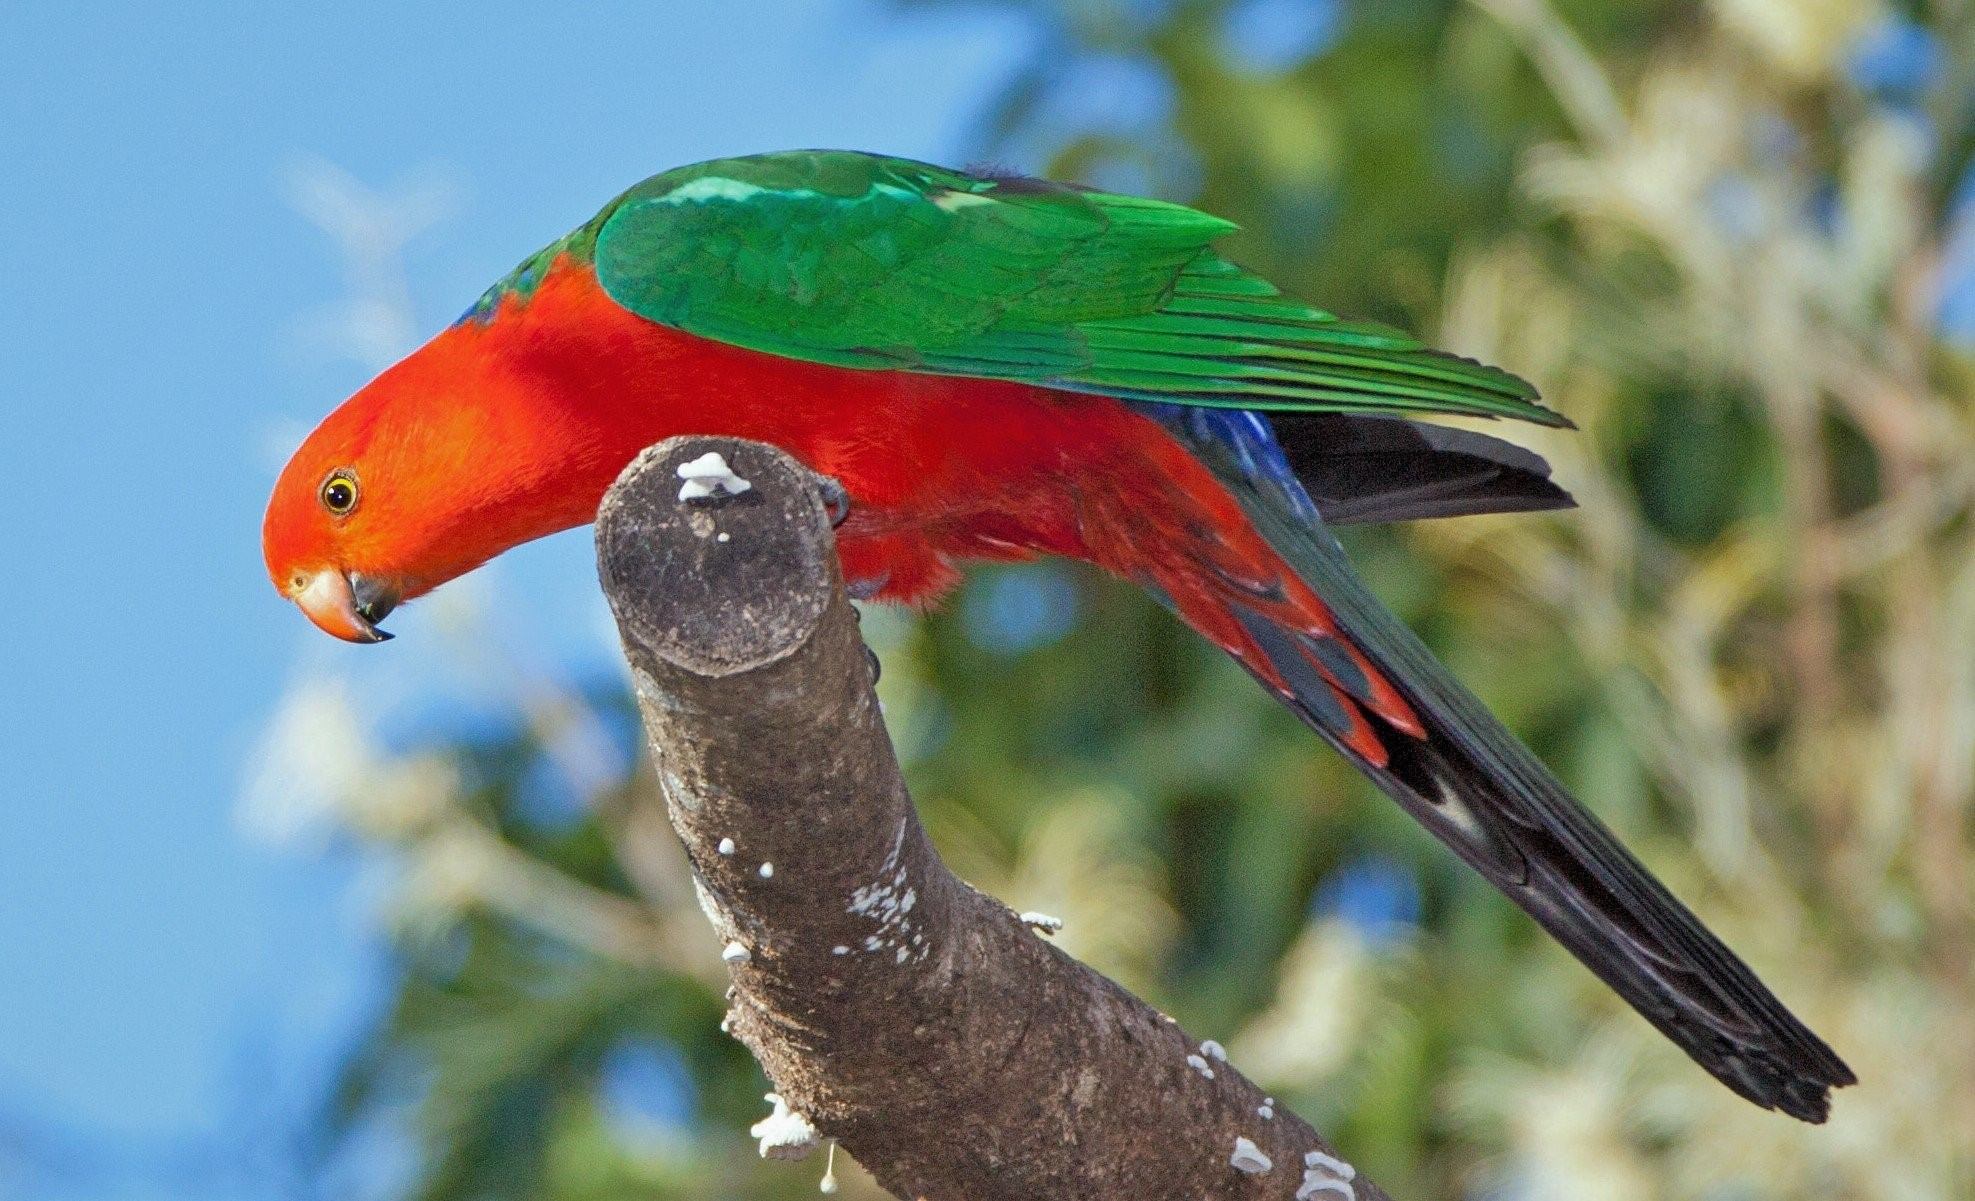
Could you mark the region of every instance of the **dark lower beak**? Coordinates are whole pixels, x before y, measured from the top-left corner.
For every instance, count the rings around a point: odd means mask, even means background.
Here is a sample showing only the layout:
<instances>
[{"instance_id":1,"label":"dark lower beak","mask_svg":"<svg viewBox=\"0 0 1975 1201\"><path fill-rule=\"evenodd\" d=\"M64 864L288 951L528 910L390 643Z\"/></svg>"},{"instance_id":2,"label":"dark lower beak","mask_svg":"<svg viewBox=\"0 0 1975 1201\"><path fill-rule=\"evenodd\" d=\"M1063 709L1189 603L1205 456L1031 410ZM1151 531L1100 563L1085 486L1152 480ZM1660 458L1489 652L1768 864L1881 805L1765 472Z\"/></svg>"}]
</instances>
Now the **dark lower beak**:
<instances>
[{"instance_id":1,"label":"dark lower beak","mask_svg":"<svg viewBox=\"0 0 1975 1201\"><path fill-rule=\"evenodd\" d=\"M349 575L332 568L319 571L292 598L313 623L327 633L350 642L373 643L389 640L392 635L376 627L399 603L395 591L381 582L358 574Z\"/></svg>"}]
</instances>

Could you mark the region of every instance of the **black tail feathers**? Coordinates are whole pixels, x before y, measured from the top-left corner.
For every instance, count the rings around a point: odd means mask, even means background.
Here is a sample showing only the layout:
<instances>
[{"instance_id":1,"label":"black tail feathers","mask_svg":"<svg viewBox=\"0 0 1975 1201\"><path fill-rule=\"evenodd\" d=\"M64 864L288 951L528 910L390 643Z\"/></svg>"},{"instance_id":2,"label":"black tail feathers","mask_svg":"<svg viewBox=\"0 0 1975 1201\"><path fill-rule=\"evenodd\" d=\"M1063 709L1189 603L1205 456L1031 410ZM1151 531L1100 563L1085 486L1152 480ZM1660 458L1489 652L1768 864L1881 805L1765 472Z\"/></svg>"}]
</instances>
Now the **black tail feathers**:
<instances>
[{"instance_id":1,"label":"black tail feathers","mask_svg":"<svg viewBox=\"0 0 1975 1201\"><path fill-rule=\"evenodd\" d=\"M1558 509L1574 505L1571 495L1551 480L1549 465L1537 454L1507 442L1469 431L1375 415L1311 413L1273 413L1267 417L1292 469L1328 524L1393 522L1442 517Z\"/></svg>"},{"instance_id":2,"label":"black tail feathers","mask_svg":"<svg viewBox=\"0 0 1975 1201\"><path fill-rule=\"evenodd\" d=\"M1856 1082L1851 1070L1783 1004L1487 711L1365 586L1327 531L1307 524L1244 477L1223 471L1260 533L1330 608L1341 633L1404 698L1425 732L1423 737L1372 718L1385 761L1353 751L1342 739L1333 686L1311 668L1288 631L1257 632L1260 609L1237 615L1294 694L1289 705L1423 824L1527 912L1657 1028L1730 1088L1753 1102L1813 1123L1828 1116L1830 1088Z\"/></svg>"}]
</instances>

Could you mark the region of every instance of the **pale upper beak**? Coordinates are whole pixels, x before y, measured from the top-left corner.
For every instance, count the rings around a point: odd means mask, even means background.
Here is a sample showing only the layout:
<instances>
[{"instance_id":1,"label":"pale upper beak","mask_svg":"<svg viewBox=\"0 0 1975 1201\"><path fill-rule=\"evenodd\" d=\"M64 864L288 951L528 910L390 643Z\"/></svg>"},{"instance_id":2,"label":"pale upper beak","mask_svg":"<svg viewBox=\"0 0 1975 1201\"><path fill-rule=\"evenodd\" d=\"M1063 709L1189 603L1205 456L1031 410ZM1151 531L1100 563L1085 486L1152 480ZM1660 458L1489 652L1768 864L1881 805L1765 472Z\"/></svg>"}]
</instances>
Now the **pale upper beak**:
<instances>
[{"instance_id":1,"label":"pale upper beak","mask_svg":"<svg viewBox=\"0 0 1975 1201\"><path fill-rule=\"evenodd\" d=\"M291 598L316 626L337 638L356 643L374 643L389 640L392 635L378 628L376 623L384 619L397 605L399 599L388 586L360 575L347 575L334 567L317 571L301 588L291 593Z\"/></svg>"}]
</instances>

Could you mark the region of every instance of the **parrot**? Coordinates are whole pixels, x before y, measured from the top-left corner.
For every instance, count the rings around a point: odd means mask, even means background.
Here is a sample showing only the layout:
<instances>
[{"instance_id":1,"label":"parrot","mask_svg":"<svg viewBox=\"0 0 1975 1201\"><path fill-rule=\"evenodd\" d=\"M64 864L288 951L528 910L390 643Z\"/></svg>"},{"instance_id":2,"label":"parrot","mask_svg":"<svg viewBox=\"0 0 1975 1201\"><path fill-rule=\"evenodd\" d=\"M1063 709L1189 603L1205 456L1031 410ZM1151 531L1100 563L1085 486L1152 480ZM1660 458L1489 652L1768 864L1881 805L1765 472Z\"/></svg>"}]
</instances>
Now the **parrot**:
<instances>
[{"instance_id":1,"label":"parrot","mask_svg":"<svg viewBox=\"0 0 1975 1201\"><path fill-rule=\"evenodd\" d=\"M326 633L357 643L382 642L387 614L521 543L592 522L607 487L644 448L678 434L729 436L771 443L843 487L851 506L837 534L842 575L856 598L925 606L954 587L967 563L1063 556L1138 585L1221 650L1706 1070L1754 1104L1817 1124L1853 1073L1446 669L1359 577L1332 531L1338 525L1566 508L1574 503L1539 455L1501 439L1422 418L1502 418L1569 427L1520 377L1431 347L1388 325L1342 318L1293 298L1215 249L1237 226L1193 207L991 170L958 170L876 153L813 149L724 158L666 171L639 183L496 282L459 319L352 395L310 432L278 477L263 522L263 556L275 588Z\"/></svg>"}]
</instances>

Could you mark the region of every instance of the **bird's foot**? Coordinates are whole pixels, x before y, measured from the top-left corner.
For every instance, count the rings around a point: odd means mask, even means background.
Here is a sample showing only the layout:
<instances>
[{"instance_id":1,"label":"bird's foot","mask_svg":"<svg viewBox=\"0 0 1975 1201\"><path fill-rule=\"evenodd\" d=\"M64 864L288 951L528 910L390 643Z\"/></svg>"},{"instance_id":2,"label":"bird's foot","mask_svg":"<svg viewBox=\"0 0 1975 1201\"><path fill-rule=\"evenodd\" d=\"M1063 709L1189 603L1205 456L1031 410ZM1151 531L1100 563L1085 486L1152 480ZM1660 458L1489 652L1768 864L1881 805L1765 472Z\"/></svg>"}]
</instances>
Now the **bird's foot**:
<instances>
[{"instance_id":1,"label":"bird's foot","mask_svg":"<svg viewBox=\"0 0 1975 1201\"><path fill-rule=\"evenodd\" d=\"M866 602L875 600L888 584L890 579L890 572L882 572L876 576L846 581L846 593L852 601Z\"/></svg>"},{"instance_id":2,"label":"bird's foot","mask_svg":"<svg viewBox=\"0 0 1975 1201\"><path fill-rule=\"evenodd\" d=\"M825 507L827 516L833 529L840 528L850 515L851 509L851 501L847 490L840 481L832 477L819 475L817 486Z\"/></svg>"}]
</instances>

